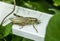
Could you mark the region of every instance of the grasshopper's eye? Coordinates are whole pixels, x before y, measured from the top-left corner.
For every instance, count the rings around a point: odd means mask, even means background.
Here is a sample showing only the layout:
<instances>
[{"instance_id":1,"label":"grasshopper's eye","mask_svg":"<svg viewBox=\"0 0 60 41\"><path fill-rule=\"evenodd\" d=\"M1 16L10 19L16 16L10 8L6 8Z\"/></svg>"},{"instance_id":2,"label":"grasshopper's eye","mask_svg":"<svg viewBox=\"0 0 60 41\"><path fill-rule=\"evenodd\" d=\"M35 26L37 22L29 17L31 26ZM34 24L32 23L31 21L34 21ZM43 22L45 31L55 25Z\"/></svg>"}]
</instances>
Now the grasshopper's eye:
<instances>
[{"instance_id":1,"label":"grasshopper's eye","mask_svg":"<svg viewBox=\"0 0 60 41\"><path fill-rule=\"evenodd\" d=\"M36 23L39 24L39 22Z\"/></svg>"}]
</instances>

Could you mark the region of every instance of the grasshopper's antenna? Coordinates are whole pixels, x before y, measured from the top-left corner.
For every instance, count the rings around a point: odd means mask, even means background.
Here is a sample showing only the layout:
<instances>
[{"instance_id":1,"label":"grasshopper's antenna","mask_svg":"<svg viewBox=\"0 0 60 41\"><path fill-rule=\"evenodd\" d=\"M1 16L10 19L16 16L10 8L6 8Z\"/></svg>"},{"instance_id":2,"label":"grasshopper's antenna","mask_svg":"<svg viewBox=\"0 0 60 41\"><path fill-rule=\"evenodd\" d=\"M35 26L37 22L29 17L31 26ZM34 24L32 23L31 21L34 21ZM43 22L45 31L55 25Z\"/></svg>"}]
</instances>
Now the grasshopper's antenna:
<instances>
[{"instance_id":1,"label":"grasshopper's antenna","mask_svg":"<svg viewBox=\"0 0 60 41\"><path fill-rule=\"evenodd\" d=\"M14 13L13 15L17 17L23 17L21 16L20 16Z\"/></svg>"},{"instance_id":2,"label":"grasshopper's antenna","mask_svg":"<svg viewBox=\"0 0 60 41\"><path fill-rule=\"evenodd\" d=\"M16 2L17 1L13 0L14 2L14 7L12 11L5 17L4 18L1 23L1 25L2 25L5 19L15 11Z\"/></svg>"}]
</instances>

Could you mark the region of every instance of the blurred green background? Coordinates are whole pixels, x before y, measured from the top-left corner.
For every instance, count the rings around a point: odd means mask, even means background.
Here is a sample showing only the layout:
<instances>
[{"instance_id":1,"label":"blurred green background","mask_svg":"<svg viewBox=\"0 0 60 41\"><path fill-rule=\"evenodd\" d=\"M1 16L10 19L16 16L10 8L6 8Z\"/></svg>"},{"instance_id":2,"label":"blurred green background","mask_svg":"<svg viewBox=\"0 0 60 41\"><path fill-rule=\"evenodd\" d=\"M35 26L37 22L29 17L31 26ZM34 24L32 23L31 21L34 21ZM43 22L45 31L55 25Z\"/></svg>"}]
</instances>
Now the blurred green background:
<instances>
[{"instance_id":1,"label":"blurred green background","mask_svg":"<svg viewBox=\"0 0 60 41\"><path fill-rule=\"evenodd\" d=\"M52 0L16 0L16 5L19 6L27 8L34 10L43 12L51 14L55 15L54 14L56 13L52 10L48 10L52 8L53 9L55 9L60 10L59 6L60 7L59 5L60 5L60 4L57 5L58 4L54 3L56 1ZM11 35L9 35L6 37L5 37L7 41L33 41L33 40L28 39L18 36L10 34ZM11 4L13 4L13 0L0 0L0 1L5 2ZM1 41L3 41L2 39ZM58 3L58 2L57 1L57 3Z\"/></svg>"}]
</instances>

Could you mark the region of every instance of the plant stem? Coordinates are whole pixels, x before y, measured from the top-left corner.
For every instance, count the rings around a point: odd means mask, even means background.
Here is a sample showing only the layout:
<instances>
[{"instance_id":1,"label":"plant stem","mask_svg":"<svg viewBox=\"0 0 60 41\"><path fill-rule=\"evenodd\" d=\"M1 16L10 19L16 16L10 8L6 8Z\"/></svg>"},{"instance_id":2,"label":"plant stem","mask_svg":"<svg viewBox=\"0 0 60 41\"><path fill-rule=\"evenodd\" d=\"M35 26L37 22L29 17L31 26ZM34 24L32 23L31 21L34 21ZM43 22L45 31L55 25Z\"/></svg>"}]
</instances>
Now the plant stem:
<instances>
[{"instance_id":1,"label":"plant stem","mask_svg":"<svg viewBox=\"0 0 60 41\"><path fill-rule=\"evenodd\" d=\"M14 7L12 11L5 17L4 18L1 23L2 26L4 21L4 20L15 11L16 2L17 1L13 0L14 2Z\"/></svg>"}]
</instances>

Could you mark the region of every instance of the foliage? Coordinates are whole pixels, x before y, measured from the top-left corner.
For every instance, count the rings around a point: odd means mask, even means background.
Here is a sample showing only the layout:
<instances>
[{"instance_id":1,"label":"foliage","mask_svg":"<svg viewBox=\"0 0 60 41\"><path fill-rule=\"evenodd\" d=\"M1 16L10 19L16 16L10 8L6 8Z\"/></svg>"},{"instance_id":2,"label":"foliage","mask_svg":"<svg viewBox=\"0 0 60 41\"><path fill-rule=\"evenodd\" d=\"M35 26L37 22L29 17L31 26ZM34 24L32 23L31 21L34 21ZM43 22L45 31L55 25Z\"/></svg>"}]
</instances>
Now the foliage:
<instances>
[{"instance_id":1,"label":"foliage","mask_svg":"<svg viewBox=\"0 0 60 41\"><path fill-rule=\"evenodd\" d=\"M55 7L56 6L60 6L60 0L53 0L54 2Z\"/></svg>"},{"instance_id":2,"label":"foliage","mask_svg":"<svg viewBox=\"0 0 60 41\"><path fill-rule=\"evenodd\" d=\"M45 41L60 41L60 12L56 12L56 13L51 19L49 22L48 27L47 25L47 29L46 32L47 30L46 34Z\"/></svg>"},{"instance_id":3,"label":"foliage","mask_svg":"<svg viewBox=\"0 0 60 41\"><path fill-rule=\"evenodd\" d=\"M34 40L27 39L19 36L13 35L12 36L12 40L10 41L32 41Z\"/></svg>"},{"instance_id":4,"label":"foliage","mask_svg":"<svg viewBox=\"0 0 60 41\"><path fill-rule=\"evenodd\" d=\"M60 41L59 37L60 39L60 7L59 9L60 5L60 0L16 0L17 5L16 3L16 5L20 6L31 9L36 10L43 12L50 13L54 15L50 20L47 26L46 31L45 37L45 41ZM6 26L1 26L0 24L0 41L3 41L5 39L8 41L34 41L29 39L28 39L18 36L10 34L12 26L11 23ZM1 1L6 2L12 4L13 4L13 1L11 0L0 0ZM54 10L47 10L49 9L53 8L52 9ZM8 32L7 33L7 31L8 31Z\"/></svg>"},{"instance_id":5,"label":"foliage","mask_svg":"<svg viewBox=\"0 0 60 41\"><path fill-rule=\"evenodd\" d=\"M49 22L46 30L45 41L60 41L60 10L54 9L53 10L55 13L55 15L51 18ZM56 2L56 5L54 6L59 6L60 2L59 4L60 1L58 0L53 0L55 5Z\"/></svg>"},{"instance_id":6,"label":"foliage","mask_svg":"<svg viewBox=\"0 0 60 41\"><path fill-rule=\"evenodd\" d=\"M12 24L10 23L5 26L0 25L0 39L2 39L11 33L12 28Z\"/></svg>"}]
</instances>

